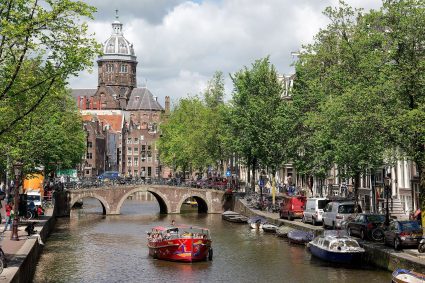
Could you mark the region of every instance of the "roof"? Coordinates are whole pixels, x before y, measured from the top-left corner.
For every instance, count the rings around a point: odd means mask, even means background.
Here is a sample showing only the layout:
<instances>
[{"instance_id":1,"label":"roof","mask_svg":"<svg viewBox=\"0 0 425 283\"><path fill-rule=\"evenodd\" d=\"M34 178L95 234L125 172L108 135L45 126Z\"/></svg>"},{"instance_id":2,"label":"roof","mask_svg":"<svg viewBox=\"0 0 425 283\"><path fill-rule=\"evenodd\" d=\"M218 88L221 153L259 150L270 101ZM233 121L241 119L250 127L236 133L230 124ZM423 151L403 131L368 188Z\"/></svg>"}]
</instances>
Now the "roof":
<instances>
[{"instance_id":1,"label":"roof","mask_svg":"<svg viewBox=\"0 0 425 283\"><path fill-rule=\"evenodd\" d=\"M112 130L116 132L121 132L123 125L123 116L121 113L117 114L113 113L109 114L110 115L104 113L105 111L101 112L104 114L98 114L93 111L93 113L86 113L82 114L83 121L91 121L95 115L99 121L99 122L103 123L104 126L109 125Z\"/></svg>"},{"instance_id":2,"label":"roof","mask_svg":"<svg viewBox=\"0 0 425 283\"><path fill-rule=\"evenodd\" d=\"M93 88L95 89L71 89L71 95L76 99L81 96L91 97L92 96L96 93L97 89L98 88Z\"/></svg>"},{"instance_id":3,"label":"roof","mask_svg":"<svg viewBox=\"0 0 425 283\"><path fill-rule=\"evenodd\" d=\"M122 28L123 24L116 20L112 24L112 33L110 37L103 43L103 55L99 57L99 60L104 60L113 59L117 56L121 57L122 60L136 61L136 57L134 51L133 45L127 40L124 37Z\"/></svg>"},{"instance_id":4,"label":"roof","mask_svg":"<svg viewBox=\"0 0 425 283\"><path fill-rule=\"evenodd\" d=\"M135 88L131 93L127 106L126 110L146 110L163 111L164 109L158 102L147 88Z\"/></svg>"}]
</instances>

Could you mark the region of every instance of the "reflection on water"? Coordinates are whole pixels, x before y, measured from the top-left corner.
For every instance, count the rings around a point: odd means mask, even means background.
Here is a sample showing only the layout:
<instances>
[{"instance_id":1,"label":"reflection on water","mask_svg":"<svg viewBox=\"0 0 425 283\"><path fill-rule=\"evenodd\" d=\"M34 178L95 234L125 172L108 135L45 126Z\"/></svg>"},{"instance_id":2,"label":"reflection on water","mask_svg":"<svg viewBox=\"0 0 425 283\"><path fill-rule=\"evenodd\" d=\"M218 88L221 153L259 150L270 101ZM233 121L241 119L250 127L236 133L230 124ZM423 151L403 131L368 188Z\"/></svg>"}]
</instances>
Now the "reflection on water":
<instances>
[{"instance_id":1,"label":"reflection on water","mask_svg":"<svg viewBox=\"0 0 425 283\"><path fill-rule=\"evenodd\" d=\"M84 199L84 209L74 211L70 219L63 218L58 220L55 231L51 235L47 242L36 269L34 282L205 282L359 282L359 278L366 282L390 282L390 273L379 270L350 269L332 266L313 258L304 246L293 245L284 240L263 232L249 229L247 225L226 222L221 220L221 215L186 213L178 215L159 215L159 206L156 201L127 200L122 207L121 215L104 217L99 203L95 200ZM148 256L146 233L153 225L170 225L172 218L178 223L191 224L210 228L213 240L214 256L213 261L202 262L191 264L154 260Z\"/></svg>"}]
</instances>

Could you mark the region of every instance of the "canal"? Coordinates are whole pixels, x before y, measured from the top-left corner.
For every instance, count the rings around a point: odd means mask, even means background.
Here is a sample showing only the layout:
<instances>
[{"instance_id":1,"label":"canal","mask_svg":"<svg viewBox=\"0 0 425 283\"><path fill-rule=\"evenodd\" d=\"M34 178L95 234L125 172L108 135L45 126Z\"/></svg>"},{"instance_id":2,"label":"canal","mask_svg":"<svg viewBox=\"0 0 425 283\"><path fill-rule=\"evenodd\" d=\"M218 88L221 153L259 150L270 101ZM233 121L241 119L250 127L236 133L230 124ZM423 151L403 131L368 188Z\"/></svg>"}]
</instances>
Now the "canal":
<instances>
[{"instance_id":1,"label":"canal","mask_svg":"<svg viewBox=\"0 0 425 283\"><path fill-rule=\"evenodd\" d=\"M35 272L34 282L188 282L336 282L391 282L391 273L371 268L346 268L329 265L311 256L306 247L290 244L285 240L266 233L248 229L247 225L236 224L222 221L221 215L204 215L196 213L185 213L178 215L160 215L157 201L126 200L119 216L102 217L100 204L94 199L84 199L84 208L73 212L72 217L58 219L55 229L47 240ZM154 260L148 256L146 233L153 225L169 225L174 218L177 224L191 224L210 228L213 240L214 256L213 261L189 264Z\"/></svg>"}]
</instances>

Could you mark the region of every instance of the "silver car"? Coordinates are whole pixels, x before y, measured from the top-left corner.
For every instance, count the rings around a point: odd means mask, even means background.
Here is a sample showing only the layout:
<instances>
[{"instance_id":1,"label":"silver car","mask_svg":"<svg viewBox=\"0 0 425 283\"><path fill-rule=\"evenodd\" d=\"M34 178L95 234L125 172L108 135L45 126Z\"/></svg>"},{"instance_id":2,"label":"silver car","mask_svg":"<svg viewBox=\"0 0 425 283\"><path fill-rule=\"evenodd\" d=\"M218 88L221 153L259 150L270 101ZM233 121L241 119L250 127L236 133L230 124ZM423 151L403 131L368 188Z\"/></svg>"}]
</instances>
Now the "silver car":
<instances>
[{"instance_id":1,"label":"silver car","mask_svg":"<svg viewBox=\"0 0 425 283\"><path fill-rule=\"evenodd\" d=\"M331 202L327 204L324 210L323 217L323 226L324 228L328 227L332 227L334 229L342 228L342 223L355 218L356 214L363 212L359 204L357 207L357 211L355 211L355 203L352 201L344 201L342 202Z\"/></svg>"}]
</instances>

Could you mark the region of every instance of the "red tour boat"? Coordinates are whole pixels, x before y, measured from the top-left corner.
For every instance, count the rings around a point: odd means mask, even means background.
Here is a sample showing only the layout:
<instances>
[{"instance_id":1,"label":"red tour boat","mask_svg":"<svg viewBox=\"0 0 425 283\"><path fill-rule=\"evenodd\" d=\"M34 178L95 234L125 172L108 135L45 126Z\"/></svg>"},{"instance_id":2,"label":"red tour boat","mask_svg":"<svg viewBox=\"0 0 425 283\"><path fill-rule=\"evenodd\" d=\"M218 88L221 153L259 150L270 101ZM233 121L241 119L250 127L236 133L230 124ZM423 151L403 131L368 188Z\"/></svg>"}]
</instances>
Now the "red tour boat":
<instances>
[{"instance_id":1,"label":"red tour boat","mask_svg":"<svg viewBox=\"0 0 425 283\"><path fill-rule=\"evenodd\" d=\"M152 228L152 232L148 232L148 241L149 255L155 258L165 260L188 262L201 261L209 259L212 260L213 252L211 245L212 241L210 237L209 229L191 226L180 226L164 227L159 226Z\"/></svg>"}]
</instances>

